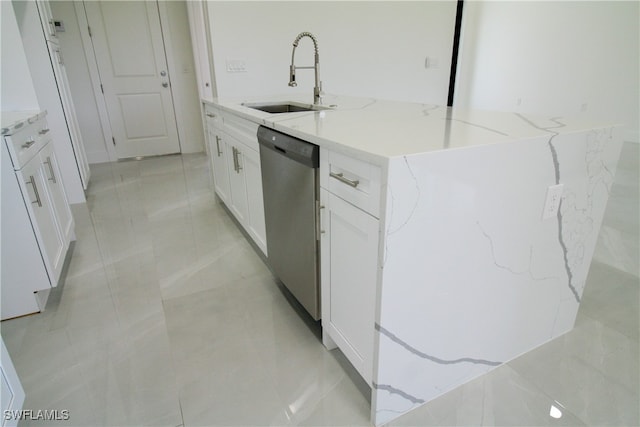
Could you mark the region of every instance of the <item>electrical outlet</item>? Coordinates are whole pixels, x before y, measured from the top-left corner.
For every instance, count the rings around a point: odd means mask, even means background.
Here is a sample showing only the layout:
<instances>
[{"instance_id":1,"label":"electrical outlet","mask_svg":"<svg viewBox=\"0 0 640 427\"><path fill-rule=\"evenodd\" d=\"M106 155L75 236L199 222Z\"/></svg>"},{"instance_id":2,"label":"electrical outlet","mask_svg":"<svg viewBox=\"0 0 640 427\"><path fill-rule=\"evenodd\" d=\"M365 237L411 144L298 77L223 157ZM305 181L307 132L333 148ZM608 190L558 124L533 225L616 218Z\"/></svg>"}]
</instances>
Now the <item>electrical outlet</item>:
<instances>
[{"instance_id":1,"label":"electrical outlet","mask_svg":"<svg viewBox=\"0 0 640 427\"><path fill-rule=\"evenodd\" d=\"M426 69L432 68L437 69L439 66L439 59L436 57L427 57L426 56L424 65Z\"/></svg>"},{"instance_id":2,"label":"electrical outlet","mask_svg":"<svg viewBox=\"0 0 640 427\"><path fill-rule=\"evenodd\" d=\"M546 197L546 199L543 211L543 220L555 217L558 211L562 197L563 189L563 184L559 184L548 187Z\"/></svg>"}]
</instances>

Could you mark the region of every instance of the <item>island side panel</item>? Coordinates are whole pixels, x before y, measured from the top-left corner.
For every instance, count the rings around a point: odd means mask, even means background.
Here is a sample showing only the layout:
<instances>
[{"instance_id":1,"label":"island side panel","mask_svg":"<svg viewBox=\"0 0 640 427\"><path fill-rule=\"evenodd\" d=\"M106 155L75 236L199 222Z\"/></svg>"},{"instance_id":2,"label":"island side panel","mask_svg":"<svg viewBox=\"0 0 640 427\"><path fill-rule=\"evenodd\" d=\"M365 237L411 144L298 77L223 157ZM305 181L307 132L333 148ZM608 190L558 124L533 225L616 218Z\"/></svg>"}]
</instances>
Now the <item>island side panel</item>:
<instances>
[{"instance_id":1,"label":"island side panel","mask_svg":"<svg viewBox=\"0 0 640 427\"><path fill-rule=\"evenodd\" d=\"M611 128L558 135L551 129L547 137L508 143L395 158L389 164L379 316L375 325L378 345L373 387L372 414L375 424L380 425L572 329L574 324L614 175L621 147L619 128ZM548 186L564 184L559 213L550 218L542 219Z\"/></svg>"}]
</instances>

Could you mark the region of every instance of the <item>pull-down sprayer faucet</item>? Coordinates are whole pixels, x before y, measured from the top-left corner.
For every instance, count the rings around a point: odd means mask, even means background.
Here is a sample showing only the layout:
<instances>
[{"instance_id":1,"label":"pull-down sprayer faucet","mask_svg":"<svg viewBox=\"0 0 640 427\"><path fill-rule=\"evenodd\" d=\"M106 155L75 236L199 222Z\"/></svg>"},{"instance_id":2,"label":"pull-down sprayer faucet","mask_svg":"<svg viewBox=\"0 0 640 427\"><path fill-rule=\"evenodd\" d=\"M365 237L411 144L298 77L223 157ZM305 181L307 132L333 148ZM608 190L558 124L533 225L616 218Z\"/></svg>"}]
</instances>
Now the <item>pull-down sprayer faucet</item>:
<instances>
[{"instance_id":1,"label":"pull-down sprayer faucet","mask_svg":"<svg viewBox=\"0 0 640 427\"><path fill-rule=\"evenodd\" d=\"M296 69L315 69L315 74L314 99L314 104L318 105L321 104L321 100L322 84L319 78L319 61L318 44L315 36L308 32L301 32L296 38L293 43L292 58L290 68L290 80L288 85L295 88L297 85L295 77L295 73ZM308 37L312 39L314 46L315 55L314 56L314 66L302 66L296 67L294 62L295 52L299 42L304 37Z\"/></svg>"}]
</instances>

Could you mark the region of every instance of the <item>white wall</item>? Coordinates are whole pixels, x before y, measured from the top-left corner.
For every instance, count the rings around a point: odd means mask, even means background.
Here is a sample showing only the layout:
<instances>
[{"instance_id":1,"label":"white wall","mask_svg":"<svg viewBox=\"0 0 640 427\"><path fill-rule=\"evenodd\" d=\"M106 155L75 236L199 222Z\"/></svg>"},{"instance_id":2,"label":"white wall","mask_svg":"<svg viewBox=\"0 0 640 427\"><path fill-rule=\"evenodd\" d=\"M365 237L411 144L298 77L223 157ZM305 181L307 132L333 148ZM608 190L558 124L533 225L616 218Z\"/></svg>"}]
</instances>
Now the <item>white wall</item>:
<instances>
[{"instance_id":1,"label":"white wall","mask_svg":"<svg viewBox=\"0 0 640 427\"><path fill-rule=\"evenodd\" d=\"M475 1L465 3L462 44L455 105L474 108L558 115L582 115L615 120L626 124L626 140L638 140L639 114L639 3L634 1L573 1L567 2Z\"/></svg>"},{"instance_id":2,"label":"white wall","mask_svg":"<svg viewBox=\"0 0 640 427\"><path fill-rule=\"evenodd\" d=\"M430 1L408 2L389 1L339 2L322 1L284 2L216 2L208 2L209 18L218 97L254 96L284 93L306 93L311 99L314 79L312 70L300 70L297 74L298 88L288 87L292 45L295 38L301 31L309 31L318 38L320 59L320 76L327 93L442 104L446 104L456 6L456 1ZM296 51L296 65L313 65L313 47L310 39L304 38ZM226 71L226 60L244 60L247 69L246 73L230 73ZM438 68L425 68L426 57L438 60Z\"/></svg>"},{"instance_id":3,"label":"white wall","mask_svg":"<svg viewBox=\"0 0 640 427\"><path fill-rule=\"evenodd\" d=\"M0 49L1 55L0 87L1 109L5 111L30 110L38 110L39 106L28 65L21 37L12 5L9 1L0 1L1 33L1 45Z\"/></svg>"},{"instance_id":4,"label":"white wall","mask_svg":"<svg viewBox=\"0 0 640 427\"><path fill-rule=\"evenodd\" d=\"M74 103L86 154L89 163L102 163L110 160L101 126L96 100L89 75L89 70L83 48L76 12L72 1L52 1L51 6L54 19L63 21L66 31L58 33L60 47L65 59L65 66Z\"/></svg>"}]
</instances>

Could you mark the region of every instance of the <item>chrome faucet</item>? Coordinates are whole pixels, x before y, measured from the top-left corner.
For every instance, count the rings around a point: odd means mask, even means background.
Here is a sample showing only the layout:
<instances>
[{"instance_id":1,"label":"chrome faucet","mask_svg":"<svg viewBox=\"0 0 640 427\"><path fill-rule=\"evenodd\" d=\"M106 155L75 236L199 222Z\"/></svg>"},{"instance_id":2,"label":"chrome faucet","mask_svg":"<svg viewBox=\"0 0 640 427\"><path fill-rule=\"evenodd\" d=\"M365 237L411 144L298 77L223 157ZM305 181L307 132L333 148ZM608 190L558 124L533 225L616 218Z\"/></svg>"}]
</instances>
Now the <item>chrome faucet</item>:
<instances>
[{"instance_id":1,"label":"chrome faucet","mask_svg":"<svg viewBox=\"0 0 640 427\"><path fill-rule=\"evenodd\" d=\"M308 32L302 32L294 39L293 45L292 56L290 68L290 80L288 84L291 87L297 87L295 76L296 69L315 69L315 74L314 99L314 104L318 105L321 104L322 84L319 78L319 61L318 44L315 36ZM296 67L294 62L295 52L299 42L304 37L308 37L312 39L314 45L315 55L315 62L313 66L302 66Z\"/></svg>"}]
</instances>

